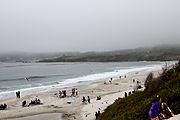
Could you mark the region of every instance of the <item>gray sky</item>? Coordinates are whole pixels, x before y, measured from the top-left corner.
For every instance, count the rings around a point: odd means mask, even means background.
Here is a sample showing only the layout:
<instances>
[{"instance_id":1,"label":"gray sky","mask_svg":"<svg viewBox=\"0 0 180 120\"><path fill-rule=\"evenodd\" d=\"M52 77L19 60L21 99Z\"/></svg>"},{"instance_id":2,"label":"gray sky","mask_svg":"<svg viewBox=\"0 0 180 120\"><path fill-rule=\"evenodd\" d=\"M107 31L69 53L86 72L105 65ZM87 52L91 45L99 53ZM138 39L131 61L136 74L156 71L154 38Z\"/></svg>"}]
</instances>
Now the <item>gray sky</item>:
<instances>
[{"instance_id":1,"label":"gray sky","mask_svg":"<svg viewBox=\"0 0 180 120\"><path fill-rule=\"evenodd\" d=\"M156 45L163 44L180 44L180 0L0 0L0 52L10 52L14 51L21 52L52 52L75 51L100 51L117 50L122 49Z\"/></svg>"}]
</instances>

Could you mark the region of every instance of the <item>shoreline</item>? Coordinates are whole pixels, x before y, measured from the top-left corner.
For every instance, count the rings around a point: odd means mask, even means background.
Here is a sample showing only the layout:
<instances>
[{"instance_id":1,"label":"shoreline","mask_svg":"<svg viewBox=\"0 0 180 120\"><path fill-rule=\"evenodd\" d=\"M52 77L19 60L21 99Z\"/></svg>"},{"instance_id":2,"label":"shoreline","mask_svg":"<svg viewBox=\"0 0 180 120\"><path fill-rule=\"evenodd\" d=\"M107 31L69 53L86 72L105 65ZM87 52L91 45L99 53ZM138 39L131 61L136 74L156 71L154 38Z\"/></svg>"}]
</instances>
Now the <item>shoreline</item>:
<instances>
[{"instance_id":1,"label":"shoreline","mask_svg":"<svg viewBox=\"0 0 180 120\"><path fill-rule=\"evenodd\" d=\"M53 82L54 84L49 85L45 85L33 87L22 88L16 89L18 90L1 91L0 95L0 99L2 100L11 99L15 97L15 92L20 91L22 92L21 96L25 96L33 94L39 94L44 93L45 90L47 92L52 91L52 92L59 89L68 88L72 88L74 86L78 87L80 86L92 84L96 83L96 81L100 82L106 80L104 79L109 79L111 77L115 77L119 78L119 75L129 74L129 73L137 71L139 72L144 70L153 69L156 67L160 68L161 66L162 68L163 64L162 62L160 66L160 64L156 65L147 65L144 67L141 66L141 67L130 68L123 70L120 69L106 72L98 73L89 74L84 76L74 77L76 78L68 78L63 80L68 82L66 84L57 82ZM31 85L31 81L29 81L30 83ZM75 81L77 82L72 82ZM29 84L28 82L27 84Z\"/></svg>"},{"instance_id":2,"label":"shoreline","mask_svg":"<svg viewBox=\"0 0 180 120\"><path fill-rule=\"evenodd\" d=\"M22 98L18 99L15 98L2 101L0 101L0 103L5 102L9 106L7 110L1 110L0 112L1 114L0 119L13 120L18 120L18 118L26 117L30 117L36 115L40 115L50 113L62 113L62 119L65 120L71 120L75 119L82 120L94 120L95 118L95 113L100 107L100 111L103 112L106 107L113 103L115 99L119 97L123 98L124 96L124 92L128 92L133 90L134 82L133 84L132 80L135 79L139 81L143 84L145 79L149 73L150 71L142 71L137 73L133 72L129 74L127 74L127 78L117 79L113 79L113 80L112 84L109 83L105 84L101 81L96 82L89 85L83 86L79 86L78 88L79 94L77 97L73 98L73 100L72 104L68 104L67 101L71 100L72 102L72 97L66 98L59 98L55 95L53 95L59 91L53 92L51 91L46 93L36 94L24 96ZM43 104L42 105L38 105L27 107L22 107L21 105L23 100L27 100L28 102L36 97L37 97L41 100ZM90 96L91 100L91 104L82 104L82 96L86 96L84 97ZM152 71L151 72L155 73L156 77L161 71L161 68L160 70L156 70ZM96 101L96 96L101 96L101 100ZM70 87L67 91L68 95L71 93Z\"/></svg>"}]
</instances>

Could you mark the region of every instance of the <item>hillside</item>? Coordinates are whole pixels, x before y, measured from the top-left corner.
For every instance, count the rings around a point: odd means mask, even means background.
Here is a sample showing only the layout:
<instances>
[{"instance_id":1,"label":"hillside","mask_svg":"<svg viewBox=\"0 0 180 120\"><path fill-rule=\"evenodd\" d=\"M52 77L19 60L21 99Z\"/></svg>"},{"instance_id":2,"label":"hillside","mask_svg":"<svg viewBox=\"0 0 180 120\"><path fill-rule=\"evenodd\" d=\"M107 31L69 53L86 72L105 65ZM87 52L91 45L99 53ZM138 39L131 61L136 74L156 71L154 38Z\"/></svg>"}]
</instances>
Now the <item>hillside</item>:
<instances>
[{"instance_id":1,"label":"hillside","mask_svg":"<svg viewBox=\"0 0 180 120\"><path fill-rule=\"evenodd\" d=\"M105 112L100 115L97 120L144 120L148 120L148 112L151 105L151 103L154 97L158 94L161 96L162 100L166 102L173 112L175 114L180 114L180 62L173 68L168 70L164 69L164 72L157 78L153 78L153 76L151 73L147 78L145 84L146 87L144 91L134 93L134 94L115 102L106 109Z\"/></svg>"},{"instance_id":2,"label":"hillside","mask_svg":"<svg viewBox=\"0 0 180 120\"><path fill-rule=\"evenodd\" d=\"M64 55L59 57L53 58L43 59L37 62L113 62L132 61L154 61L179 60L180 58L180 46L157 46L159 47L147 48L141 48L125 50L116 51L104 52L93 52L83 53L76 55Z\"/></svg>"}]
</instances>

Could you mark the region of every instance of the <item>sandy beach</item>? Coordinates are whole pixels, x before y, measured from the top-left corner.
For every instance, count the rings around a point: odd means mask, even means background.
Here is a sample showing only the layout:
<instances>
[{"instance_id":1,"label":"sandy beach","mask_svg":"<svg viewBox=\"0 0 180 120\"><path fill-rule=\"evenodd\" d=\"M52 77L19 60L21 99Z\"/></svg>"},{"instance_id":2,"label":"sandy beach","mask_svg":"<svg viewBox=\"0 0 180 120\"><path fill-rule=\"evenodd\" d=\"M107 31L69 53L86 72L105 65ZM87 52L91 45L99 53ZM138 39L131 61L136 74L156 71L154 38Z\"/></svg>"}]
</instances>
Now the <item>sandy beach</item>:
<instances>
[{"instance_id":1,"label":"sandy beach","mask_svg":"<svg viewBox=\"0 0 180 120\"><path fill-rule=\"evenodd\" d=\"M114 102L118 97L123 98L125 92L133 91L134 87L136 83L137 82L133 83L133 79L137 80L142 83L140 84L143 86L145 80L150 71L144 71L140 72L132 72L128 74L126 74L126 78L125 79L123 75L121 79L113 79L111 85L107 80L105 85L103 81L91 84L78 87L77 86L79 95L75 97L70 97L72 88L66 88L68 97L64 98L59 98L57 94L55 94L59 92L58 91L42 93L40 94L34 94L26 96L21 97L20 99L16 98L5 100L0 101L1 104L5 102L8 106L9 107L5 110L0 110L0 119L3 120L37 120L42 119L47 120L45 119L51 118L51 120L59 120L63 119L67 120L71 120L75 119L80 120L94 120L95 118L95 114L99 109L101 113L102 112L103 112L105 108ZM34 100L36 98L40 99L43 104L26 107L22 107L22 101L26 100L29 104L30 100ZM84 104L82 102L82 98L84 95L87 99L87 96L90 96L91 100L90 103ZM159 75L160 70L154 70L156 71L151 71L156 74L154 75ZM101 96L101 100L96 100L96 96ZM70 104L66 103L68 102L72 102Z\"/></svg>"}]
</instances>

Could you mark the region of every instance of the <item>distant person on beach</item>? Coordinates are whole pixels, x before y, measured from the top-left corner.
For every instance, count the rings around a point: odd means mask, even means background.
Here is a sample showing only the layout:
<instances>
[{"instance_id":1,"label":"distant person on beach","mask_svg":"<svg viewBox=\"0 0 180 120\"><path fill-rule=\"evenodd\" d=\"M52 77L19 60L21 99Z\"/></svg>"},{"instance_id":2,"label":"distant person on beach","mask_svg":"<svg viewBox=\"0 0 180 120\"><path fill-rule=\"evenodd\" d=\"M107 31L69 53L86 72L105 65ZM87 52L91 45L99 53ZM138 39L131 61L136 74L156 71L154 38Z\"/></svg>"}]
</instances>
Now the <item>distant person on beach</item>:
<instances>
[{"instance_id":1,"label":"distant person on beach","mask_svg":"<svg viewBox=\"0 0 180 120\"><path fill-rule=\"evenodd\" d=\"M111 85L112 81L112 78L110 78L109 82Z\"/></svg>"},{"instance_id":2,"label":"distant person on beach","mask_svg":"<svg viewBox=\"0 0 180 120\"><path fill-rule=\"evenodd\" d=\"M36 100L31 100L31 101L28 106L29 107L31 105L38 105L42 104L40 99L36 98L34 99Z\"/></svg>"},{"instance_id":3,"label":"distant person on beach","mask_svg":"<svg viewBox=\"0 0 180 120\"><path fill-rule=\"evenodd\" d=\"M97 99L95 100L101 100L101 96L97 96Z\"/></svg>"},{"instance_id":4,"label":"distant person on beach","mask_svg":"<svg viewBox=\"0 0 180 120\"><path fill-rule=\"evenodd\" d=\"M127 93L126 91L124 97L125 95L125 99L127 97Z\"/></svg>"},{"instance_id":5,"label":"distant person on beach","mask_svg":"<svg viewBox=\"0 0 180 120\"><path fill-rule=\"evenodd\" d=\"M1 104L0 106L0 110L5 110L7 108L7 104Z\"/></svg>"},{"instance_id":6,"label":"distant person on beach","mask_svg":"<svg viewBox=\"0 0 180 120\"><path fill-rule=\"evenodd\" d=\"M62 91L59 91L59 98L63 97L62 96Z\"/></svg>"},{"instance_id":7,"label":"distant person on beach","mask_svg":"<svg viewBox=\"0 0 180 120\"><path fill-rule=\"evenodd\" d=\"M149 114L150 119L153 120L159 120L159 117L158 116L160 112L159 108L159 104L161 101L161 99L159 95L156 95L156 96L151 105L151 107L148 114Z\"/></svg>"},{"instance_id":8,"label":"distant person on beach","mask_svg":"<svg viewBox=\"0 0 180 120\"><path fill-rule=\"evenodd\" d=\"M78 89L76 87L75 91L76 97L78 94Z\"/></svg>"},{"instance_id":9,"label":"distant person on beach","mask_svg":"<svg viewBox=\"0 0 180 120\"><path fill-rule=\"evenodd\" d=\"M18 91L18 98L20 98L20 91Z\"/></svg>"},{"instance_id":10,"label":"distant person on beach","mask_svg":"<svg viewBox=\"0 0 180 120\"><path fill-rule=\"evenodd\" d=\"M133 79L133 83L135 83L135 79Z\"/></svg>"},{"instance_id":11,"label":"distant person on beach","mask_svg":"<svg viewBox=\"0 0 180 120\"><path fill-rule=\"evenodd\" d=\"M98 112L95 112L95 116L97 120L98 117Z\"/></svg>"},{"instance_id":12,"label":"distant person on beach","mask_svg":"<svg viewBox=\"0 0 180 120\"><path fill-rule=\"evenodd\" d=\"M126 78L126 75L123 77Z\"/></svg>"},{"instance_id":13,"label":"distant person on beach","mask_svg":"<svg viewBox=\"0 0 180 120\"><path fill-rule=\"evenodd\" d=\"M66 90L64 90L62 91L63 95L62 96L63 98L67 96L66 94Z\"/></svg>"},{"instance_id":14,"label":"distant person on beach","mask_svg":"<svg viewBox=\"0 0 180 120\"><path fill-rule=\"evenodd\" d=\"M16 92L16 97L19 98L20 98L20 91Z\"/></svg>"},{"instance_id":15,"label":"distant person on beach","mask_svg":"<svg viewBox=\"0 0 180 120\"><path fill-rule=\"evenodd\" d=\"M87 98L88 103L90 103L90 97L88 95Z\"/></svg>"},{"instance_id":16,"label":"distant person on beach","mask_svg":"<svg viewBox=\"0 0 180 120\"><path fill-rule=\"evenodd\" d=\"M97 113L96 111L95 114L96 120L100 114L100 107Z\"/></svg>"},{"instance_id":17,"label":"distant person on beach","mask_svg":"<svg viewBox=\"0 0 180 120\"><path fill-rule=\"evenodd\" d=\"M25 99L22 103L22 107L24 107L26 105L26 101Z\"/></svg>"},{"instance_id":18,"label":"distant person on beach","mask_svg":"<svg viewBox=\"0 0 180 120\"><path fill-rule=\"evenodd\" d=\"M109 81L110 85L112 81L110 79Z\"/></svg>"},{"instance_id":19,"label":"distant person on beach","mask_svg":"<svg viewBox=\"0 0 180 120\"><path fill-rule=\"evenodd\" d=\"M121 76L118 77L121 79Z\"/></svg>"},{"instance_id":20,"label":"distant person on beach","mask_svg":"<svg viewBox=\"0 0 180 120\"><path fill-rule=\"evenodd\" d=\"M82 102L85 104L86 102L86 98L83 96Z\"/></svg>"},{"instance_id":21,"label":"distant person on beach","mask_svg":"<svg viewBox=\"0 0 180 120\"><path fill-rule=\"evenodd\" d=\"M18 92L16 92L16 96L18 99Z\"/></svg>"},{"instance_id":22,"label":"distant person on beach","mask_svg":"<svg viewBox=\"0 0 180 120\"><path fill-rule=\"evenodd\" d=\"M100 114L100 107L98 111L98 117Z\"/></svg>"},{"instance_id":23,"label":"distant person on beach","mask_svg":"<svg viewBox=\"0 0 180 120\"><path fill-rule=\"evenodd\" d=\"M70 96L75 96L75 88L72 88L72 95Z\"/></svg>"}]
</instances>

